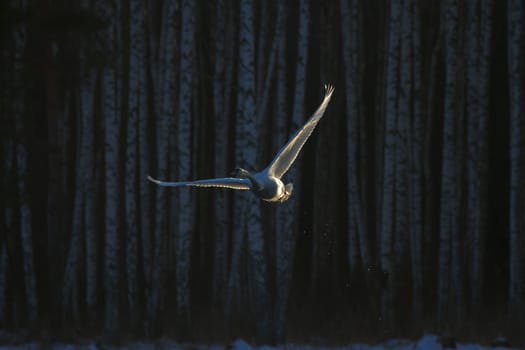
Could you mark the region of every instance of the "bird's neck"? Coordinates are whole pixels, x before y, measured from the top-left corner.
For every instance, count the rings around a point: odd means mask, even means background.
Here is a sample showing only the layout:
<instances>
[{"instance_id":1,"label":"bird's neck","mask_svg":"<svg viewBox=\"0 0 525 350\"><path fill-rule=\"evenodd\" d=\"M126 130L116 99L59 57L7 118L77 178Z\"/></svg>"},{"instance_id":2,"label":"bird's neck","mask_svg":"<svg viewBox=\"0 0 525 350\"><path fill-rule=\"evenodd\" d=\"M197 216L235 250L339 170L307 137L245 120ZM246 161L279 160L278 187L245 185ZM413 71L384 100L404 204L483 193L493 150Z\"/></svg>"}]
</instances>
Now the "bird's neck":
<instances>
[{"instance_id":1,"label":"bird's neck","mask_svg":"<svg viewBox=\"0 0 525 350\"><path fill-rule=\"evenodd\" d=\"M246 171L245 175L252 183L254 189L257 190L261 190L262 188L261 184L260 184L250 172Z\"/></svg>"}]
</instances>

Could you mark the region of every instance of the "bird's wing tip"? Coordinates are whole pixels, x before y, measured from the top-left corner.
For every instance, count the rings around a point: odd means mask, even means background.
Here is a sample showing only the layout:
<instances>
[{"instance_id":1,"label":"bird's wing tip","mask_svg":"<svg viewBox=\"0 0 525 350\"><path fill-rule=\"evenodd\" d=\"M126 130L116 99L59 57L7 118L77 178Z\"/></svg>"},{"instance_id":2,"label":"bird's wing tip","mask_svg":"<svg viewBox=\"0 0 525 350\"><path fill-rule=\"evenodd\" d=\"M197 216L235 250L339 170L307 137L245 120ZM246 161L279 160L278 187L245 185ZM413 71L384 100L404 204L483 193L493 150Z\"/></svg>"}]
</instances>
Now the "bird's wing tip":
<instances>
[{"instance_id":1,"label":"bird's wing tip","mask_svg":"<svg viewBox=\"0 0 525 350\"><path fill-rule=\"evenodd\" d=\"M325 91L325 96L331 96L333 92L335 89L333 85L331 84L326 84L324 85Z\"/></svg>"},{"instance_id":2,"label":"bird's wing tip","mask_svg":"<svg viewBox=\"0 0 525 350\"><path fill-rule=\"evenodd\" d=\"M160 181L153 178L152 176L148 175L147 178L148 180L154 183L158 184Z\"/></svg>"}]
</instances>

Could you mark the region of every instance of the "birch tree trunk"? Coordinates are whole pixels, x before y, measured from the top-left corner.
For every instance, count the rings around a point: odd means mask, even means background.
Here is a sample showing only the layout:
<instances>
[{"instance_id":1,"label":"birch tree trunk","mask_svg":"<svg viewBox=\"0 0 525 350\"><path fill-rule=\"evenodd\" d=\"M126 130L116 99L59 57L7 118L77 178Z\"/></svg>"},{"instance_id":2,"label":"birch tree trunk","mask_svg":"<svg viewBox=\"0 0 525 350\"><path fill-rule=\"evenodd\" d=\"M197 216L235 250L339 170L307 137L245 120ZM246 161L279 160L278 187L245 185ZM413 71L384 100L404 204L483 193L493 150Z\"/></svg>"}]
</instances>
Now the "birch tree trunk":
<instances>
[{"instance_id":1,"label":"birch tree trunk","mask_svg":"<svg viewBox=\"0 0 525 350\"><path fill-rule=\"evenodd\" d=\"M264 2L259 8L255 7L254 11L258 14L256 22L258 27L254 29L254 34L257 47L254 58L255 66L255 76L256 86L255 90L256 102L256 125L259 131L257 144L259 145L258 149L262 151L257 156L257 160L261 163L267 162L269 157L264 151L274 146L268 136L271 128L269 125L272 121L279 122L283 120L276 116L272 119L269 115L274 115L272 108L276 106L272 103L273 99L278 98L279 92L273 94L275 90L274 85L276 78L276 72L282 76L284 69L283 63L285 60L281 55L285 55L285 51L281 49L285 43L281 38L283 26L280 22L280 2L276 7L276 13L273 18L268 5ZM275 27L272 33L269 27L275 22ZM273 242L273 238L268 242L271 247L270 241ZM263 227L263 231L267 228Z\"/></svg>"},{"instance_id":2,"label":"birch tree trunk","mask_svg":"<svg viewBox=\"0 0 525 350\"><path fill-rule=\"evenodd\" d=\"M84 196L84 205L82 213L84 236L84 241L85 291L84 291L86 311L88 324L93 324L98 316L96 308L98 301L99 278L98 247L100 242L96 231L96 215L95 210L97 197L96 194L97 188L96 184L95 137L94 133L95 107L96 106L95 95L97 87L97 70L89 65L89 51L90 47L87 45L80 51L80 63L88 67L83 69L83 79L80 88L80 99L82 127L82 131L84 166L82 170L82 177ZM90 0L84 0L81 7L83 11L92 11Z\"/></svg>"},{"instance_id":3,"label":"birch tree trunk","mask_svg":"<svg viewBox=\"0 0 525 350\"><path fill-rule=\"evenodd\" d=\"M81 90L81 103L84 108L82 109L84 146L85 146L84 160L85 168L83 169L84 203L83 221L84 225L85 251L85 266L86 270L85 289L85 300L87 308L88 318L91 323L95 318L95 309L98 299L97 295L99 270L98 257L100 253L98 251L98 244L99 240L96 233L95 202L96 198L95 193L95 151L94 128L93 121L94 117L96 76L96 72L93 70L88 73L86 83Z\"/></svg>"},{"instance_id":4,"label":"birch tree trunk","mask_svg":"<svg viewBox=\"0 0 525 350\"><path fill-rule=\"evenodd\" d=\"M277 49L275 96L275 106L273 130L277 137L271 140L271 148L275 153L287 141L288 135L287 126L288 122L286 98L287 94L286 79L286 72L287 68L286 59L287 42L285 33L286 31L287 8L285 2L280 2L277 6L276 30L274 39L277 43ZM284 210L275 210L275 237L274 244L276 263L276 284L279 283L280 268L279 263L285 261L281 261L282 255L283 244L288 240L283 237L279 237L280 234L289 234L283 230L285 207ZM280 291L276 291L278 296Z\"/></svg>"},{"instance_id":5,"label":"birch tree trunk","mask_svg":"<svg viewBox=\"0 0 525 350\"><path fill-rule=\"evenodd\" d=\"M231 8L222 0L216 2L216 21L217 29L215 65L214 92L215 136L215 177L223 177L230 171L233 157L230 153L233 138L231 133L233 88L235 77L234 70L236 53L235 48L234 22ZM222 305L222 311L231 314L229 298L229 266L230 258L234 262L232 254L233 250L229 243L232 230L232 191L215 191L215 235L213 277L213 287L215 298L215 305Z\"/></svg>"},{"instance_id":6,"label":"birch tree trunk","mask_svg":"<svg viewBox=\"0 0 525 350\"><path fill-rule=\"evenodd\" d=\"M0 247L0 325L4 325L7 324L7 316L8 318L7 311L8 311L7 306L7 274L9 266L7 251L7 242L2 242L2 245Z\"/></svg>"},{"instance_id":7,"label":"birch tree trunk","mask_svg":"<svg viewBox=\"0 0 525 350\"><path fill-rule=\"evenodd\" d=\"M311 193L313 204L310 208L312 209L311 227L313 236L312 243L311 296L322 301L312 305L313 314L324 314L327 306L331 306L331 297L337 285L339 270L338 257L339 253L337 227L337 184L330 175L339 172L343 168L339 168L333 158L323 157L327 150L332 150L339 146L340 133L337 132L337 120L329 117L324 119L316 135L311 142L316 154L314 167L311 171L313 183ZM322 82L329 82L336 74L333 68L335 64L334 50L329 44L327 49L319 52L316 59L319 63ZM327 41L336 34L336 27L329 24L336 12L335 7L327 7L321 17L322 29L319 34L320 41ZM318 86L316 90L321 97L324 91L323 87Z\"/></svg>"},{"instance_id":8,"label":"birch tree trunk","mask_svg":"<svg viewBox=\"0 0 525 350\"><path fill-rule=\"evenodd\" d=\"M354 274L359 272L359 266L365 269L371 265L367 233L364 226L366 221L362 198L362 191L359 187L360 182L358 164L359 147L365 147L359 144L360 121L362 110L360 99L361 91L360 83L362 78L359 66L359 59L361 52L361 22L359 10L359 2L340 0L343 49L343 58L345 69L344 73L346 92L345 96L347 121L347 165L348 187L348 250L350 270Z\"/></svg>"},{"instance_id":9,"label":"birch tree trunk","mask_svg":"<svg viewBox=\"0 0 525 350\"><path fill-rule=\"evenodd\" d=\"M178 119L178 176L182 179L192 179L192 139L191 135L192 111L192 90L194 71L192 63L194 59L194 18L195 14L194 1L190 0L182 0L182 23L180 53L181 51L180 64ZM179 208L178 228L176 233L177 245L176 293L177 297L177 319L181 335L187 335L190 327L190 297L189 282L191 242L193 232L195 211L193 201L188 190L178 192Z\"/></svg>"},{"instance_id":10,"label":"birch tree trunk","mask_svg":"<svg viewBox=\"0 0 525 350\"><path fill-rule=\"evenodd\" d=\"M395 195L396 173L396 141L398 112L397 107L397 94L399 83L398 75L400 54L400 17L401 7L399 2L393 1L390 5L390 15L388 29L387 70L386 81L385 122L383 180L380 219L380 265L383 274L387 276L388 280L381 294L381 311L384 327L391 328L393 324L393 294L394 282L392 277L393 271L393 243L395 231Z\"/></svg>"},{"instance_id":11,"label":"birch tree trunk","mask_svg":"<svg viewBox=\"0 0 525 350\"><path fill-rule=\"evenodd\" d=\"M79 289L78 283L79 281L78 275L80 266L82 259L83 248L82 243L84 237L85 215L86 188L86 176L84 172L89 169L86 161L93 150L89 133L93 117L94 99L94 80L92 75L88 75L85 83L80 87L81 111L80 119L77 124L79 129L77 133L80 139L78 143L77 152L77 162L75 166L75 189L74 193L71 235L62 288L62 310L66 319L71 315L75 322L79 320L78 307L77 301L79 296L74 295Z\"/></svg>"},{"instance_id":12,"label":"birch tree trunk","mask_svg":"<svg viewBox=\"0 0 525 350\"><path fill-rule=\"evenodd\" d=\"M126 235L126 262L127 284L127 306L132 328L138 326L139 309L138 288L138 262L139 210L138 205L139 201L138 188L139 181L146 181L144 177L138 179L139 167L139 121L146 112L146 101L144 97L145 89L145 61L144 4L140 1L134 0L129 3L129 34L126 39L126 44L129 50L129 63L128 111L126 145L125 181Z\"/></svg>"},{"instance_id":13,"label":"birch tree trunk","mask_svg":"<svg viewBox=\"0 0 525 350\"><path fill-rule=\"evenodd\" d=\"M257 28L254 28L254 37L256 34L256 43L254 60L255 78L255 96L261 96L266 89L265 83L268 81L267 77L275 78L270 72L275 64L276 62L271 63L272 58L275 61L275 55L267 54L274 51L269 49L271 38L271 26L274 22L277 31L278 14L273 17L269 14L270 10L270 6L269 2L261 2L258 4L254 4L254 12L258 14L257 19L258 24ZM257 110L259 112L261 105L260 97L257 102ZM277 47L277 43L274 39L272 46Z\"/></svg>"},{"instance_id":14,"label":"birch tree trunk","mask_svg":"<svg viewBox=\"0 0 525 350\"><path fill-rule=\"evenodd\" d=\"M288 270L291 262L290 257L292 242L294 235L294 228L292 224L295 219L292 212L292 201L288 201L281 206L274 208L274 217L275 219L273 231L274 235L273 240L270 240L270 244L274 243L275 261L275 270L274 285L269 288L275 288L275 299L273 302L275 306L273 310L275 338L274 341L280 343L284 342L285 322L285 317L288 287ZM276 102L274 130L277 136L273 140L271 149L277 151L286 143L288 136L287 124L288 124L286 97L287 92L286 85L286 69L287 71L286 58L287 43L286 36L287 31L286 28L287 10L285 2L279 2L277 6L276 35L275 40L278 46L277 61Z\"/></svg>"},{"instance_id":15,"label":"birch tree trunk","mask_svg":"<svg viewBox=\"0 0 525 350\"><path fill-rule=\"evenodd\" d=\"M176 8L174 1L168 1L163 4L160 27L160 40L157 49L158 61L154 61L152 68L157 68L152 74L155 93L156 131L157 177L166 179L169 175L169 156L170 120L175 119L175 107L173 101L176 97L175 92L175 52L176 38L175 34ZM149 308L149 320L153 323L150 331L158 332L159 328L154 326L159 320L158 312L162 309L165 288L166 258L168 240L167 236L168 224L167 220L169 207L166 189L158 188L155 202L156 206L155 215L155 234L152 244L153 253L152 260L151 298Z\"/></svg>"},{"instance_id":16,"label":"birch tree trunk","mask_svg":"<svg viewBox=\"0 0 525 350\"><path fill-rule=\"evenodd\" d=\"M482 299L483 274L486 228L487 193L488 161L487 145L488 141L487 134L488 104L489 99L488 90L490 36L491 26L491 2L486 0L467 2L467 16L466 39L467 54L466 81L467 87L466 91L467 119L467 156L466 160L467 180L467 208L466 233L470 248L469 257L470 271L470 296L471 306L475 309L481 305Z\"/></svg>"},{"instance_id":17,"label":"birch tree trunk","mask_svg":"<svg viewBox=\"0 0 525 350\"><path fill-rule=\"evenodd\" d=\"M375 172L374 177L374 184L376 189L375 196L375 212L378 216L375 227L377 244L377 269L373 267L370 270L381 270L381 252L379 247L381 240L381 214L383 206L383 192L385 153L385 142L386 124L385 120L386 114L385 110L387 101L385 83L388 79L388 54L382 55L377 55L377 80L382 83L377 84L375 88L375 96L374 100L376 107L374 110L374 131L375 135L374 156L375 161L374 168ZM378 20L382 20L382 26L383 30L377 37L377 42L376 49L387 51L389 39L390 6L385 6L382 13L378 13Z\"/></svg>"},{"instance_id":18,"label":"birch tree trunk","mask_svg":"<svg viewBox=\"0 0 525 350\"><path fill-rule=\"evenodd\" d=\"M525 198L523 191L524 165L525 160L524 149L525 108L524 103L525 96L523 83L524 67L523 59L524 51L524 20L525 12L523 2L518 0L510 0L507 6L508 60L510 123L510 195L509 219L510 223L509 250L509 291L508 310L511 317L517 320L523 320L525 313L525 276L525 222L524 218Z\"/></svg>"},{"instance_id":19,"label":"birch tree trunk","mask_svg":"<svg viewBox=\"0 0 525 350\"><path fill-rule=\"evenodd\" d=\"M228 111L228 97L231 92L231 70L226 67L233 63L227 60L228 44L232 39L227 22L227 12L225 0L218 0L215 4L215 46L213 92L214 110L214 124L215 176L219 177L227 175L229 161L228 156L230 127ZM230 228L231 212L229 204L231 196L228 190L216 192L214 198L214 221L215 225L214 234L214 252L212 272L212 301L215 308L224 304L226 299L227 281L228 276L227 271L229 251L228 246L228 239Z\"/></svg>"},{"instance_id":20,"label":"birch tree trunk","mask_svg":"<svg viewBox=\"0 0 525 350\"><path fill-rule=\"evenodd\" d=\"M422 112L422 72L421 55L419 54L422 50L421 41L421 15L420 4L416 1L409 1L409 9L413 11L412 32L412 67L413 93L411 102L412 114L409 139L409 206L410 248L412 280L412 319L415 323L421 318L423 310L423 258L424 212L424 201L423 197L424 177L423 150L424 152L424 118Z\"/></svg>"},{"instance_id":21,"label":"birch tree trunk","mask_svg":"<svg viewBox=\"0 0 525 350\"><path fill-rule=\"evenodd\" d=\"M237 193L234 197L233 212L233 225L231 243L231 256L228 281L228 287L227 298L225 308L227 318L231 320L238 318L243 318L240 311L242 304L248 302L241 290L241 260L243 253L243 249L246 245L245 240L246 229L245 224L245 216L237 214L247 206L243 203L246 199L241 194ZM240 86L241 76L241 71L237 71L237 83L238 87L237 98L235 126L235 152L234 159L236 166L242 166L246 169L246 164L243 163L245 156L245 150L241 149L246 143L246 137L244 134L244 125L239 122L241 118L252 118L257 115L245 115L240 106L243 103L250 103L242 100L246 97L241 94ZM251 42L246 43L246 36L243 32L243 37L239 36L239 51L235 53L238 59L237 66L243 67L242 74L247 75L249 81L254 76L253 67L245 67L247 58L241 59L241 50L250 49ZM245 31L244 26L248 25L249 29L253 31L253 24L251 21L247 24L240 22L238 31ZM254 92L252 88L250 99L253 104L255 102ZM251 148L255 148L256 140L252 140ZM247 88L249 92L251 82L247 82ZM247 170L253 170L248 167ZM250 3L250 7L254 4ZM251 36L253 40L253 32ZM243 76L242 79L247 80Z\"/></svg>"},{"instance_id":22,"label":"birch tree trunk","mask_svg":"<svg viewBox=\"0 0 525 350\"><path fill-rule=\"evenodd\" d=\"M450 305L452 270L452 235L457 232L457 220L456 213L458 197L457 192L457 174L456 151L457 129L456 125L457 115L457 84L456 80L457 68L457 48L458 6L457 0L449 0L443 4L443 16L445 35L445 84L442 165L442 177L440 207L440 219L438 265L438 319L442 322L446 321L450 315Z\"/></svg>"},{"instance_id":23,"label":"birch tree trunk","mask_svg":"<svg viewBox=\"0 0 525 350\"><path fill-rule=\"evenodd\" d=\"M409 150L408 146L409 130L409 125L412 112L411 108L412 90L412 26L413 16L409 0L403 0L400 6L401 16L400 14L399 61L399 87L397 99L396 144L395 149L396 153L395 176L395 206L394 215L395 219L394 238L395 265L393 268L393 274L389 277L396 281L394 293L397 301L401 296L400 285L404 283L408 284L410 280L405 272L409 265L406 263L409 250L407 245L410 241L408 194L409 186L408 180L409 166Z\"/></svg>"},{"instance_id":24,"label":"birch tree trunk","mask_svg":"<svg viewBox=\"0 0 525 350\"><path fill-rule=\"evenodd\" d=\"M297 233L297 221L299 217L298 213L301 189L301 177L296 164L288 172L286 177L294 183L294 193L283 206L276 208L277 212L276 255L277 260L276 283L277 292L276 301L275 322L276 342L280 344L285 341L286 319L287 306L289 297ZM297 51L293 106L292 116L290 126L280 138L280 146L286 142L290 134L299 129L305 119L305 97L306 71L308 56L308 37L309 33L308 26L310 15L309 4L307 0L300 0L298 6L299 13ZM278 109L277 118L286 119L285 67L282 72L278 76ZM284 27L286 22L285 7L280 2L279 9L279 22ZM285 50L284 28L276 31L282 38L281 50Z\"/></svg>"},{"instance_id":25,"label":"birch tree trunk","mask_svg":"<svg viewBox=\"0 0 525 350\"><path fill-rule=\"evenodd\" d=\"M120 204L119 198L120 194L119 182L120 176L119 166L120 160L119 147L121 120L121 68L118 59L118 46L121 39L120 34L121 13L118 1L116 7L106 4L101 4L100 10L105 18L115 18L115 23L108 27L107 33L109 62L104 68L102 76L102 101L103 109L105 150L104 154L105 168L105 209L104 270L105 323L105 329L112 335L116 334L119 327L120 313L120 265L119 228L118 219L120 212L119 208Z\"/></svg>"},{"instance_id":26,"label":"birch tree trunk","mask_svg":"<svg viewBox=\"0 0 525 350\"><path fill-rule=\"evenodd\" d=\"M70 240L61 293L62 301L62 311L65 319L72 317L73 321L78 322L81 316L80 311L81 306L80 297L80 269L85 266L87 274L86 300L89 314L94 303L97 276L94 268L96 264L96 255L92 257L92 249L96 244L94 233L93 190L94 165L93 158L94 154L93 125L95 102L95 84L96 74L94 70L83 69L79 90L80 106L77 126L79 138L77 145L77 160L76 167L72 222ZM80 62L87 66L87 52L81 51ZM84 252L88 254L84 260Z\"/></svg>"},{"instance_id":27,"label":"birch tree trunk","mask_svg":"<svg viewBox=\"0 0 525 350\"><path fill-rule=\"evenodd\" d=\"M27 152L26 147L22 140L18 140L16 162L17 163L18 191L21 202L20 209L20 227L22 244L23 266L27 312L27 319L30 325L34 326L38 318L38 303L36 285L36 280L34 264L33 241L32 212L28 200L29 194L27 188ZM17 120L22 120L21 114L17 116ZM22 113L22 106L20 105L19 112Z\"/></svg>"},{"instance_id":28,"label":"birch tree trunk","mask_svg":"<svg viewBox=\"0 0 525 350\"><path fill-rule=\"evenodd\" d=\"M7 325L9 308L7 303L8 299L7 293L8 291L8 273L10 265L10 259L8 255L8 237L12 235L14 215L14 211L8 203L5 203L6 205L2 212L4 228L5 229L3 239L0 249L0 325ZM3 165L4 173L2 179L2 188L6 190L6 193L9 185L9 178L13 176L14 159L15 143L13 139L4 141L3 147L4 154Z\"/></svg>"},{"instance_id":29,"label":"birch tree trunk","mask_svg":"<svg viewBox=\"0 0 525 350\"><path fill-rule=\"evenodd\" d=\"M263 122L267 115L271 94L272 81L277 63L277 57L279 49L279 40L273 40L269 53L268 66L264 74L260 74L257 78L263 81L259 83L256 89L258 91L256 104L257 108L253 108L256 114L252 117L255 130L262 130L257 135L257 139L252 141L255 148L257 144L265 145L266 141ZM233 230L232 255L229 280L229 290L226 310L230 314L233 310L233 298L237 295L237 303L236 307L240 307L243 304L242 295L247 295L240 289L242 270L239 266L241 259L242 251L242 247L245 243L240 230ZM241 219L234 215L234 227L239 227ZM240 162L241 157L240 152L237 152L235 161ZM258 67L263 67L261 62L265 59L259 57ZM278 38L278 26L276 26L274 38ZM257 164L256 160L259 158L257 153L253 164ZM241 132L241 128L236 128L236 133ZM237 140L244 136L238 134ZM259 50L265 45L260 44ZM264 230L263 225L260 230ZM266 29L262 32L267 33ZM248 170L254 170L255 168Z\"/></svg>"},{"instance_id":30,"label":"birch tree trunk","mask_svg":"<svg viewBox=\"0 0 525 350\"><path fill-rule=\"evenodd\" d=\"M23 276L25 292L27 319L28 323L31 327L35 326L39 315L37 293L35 269L34 264L33 241L32 212L29 202L30 195L27 188L27 149L25 135L25 126L23 123L25 113L24 104L25 102L20 95L15 97L13 110L17 137L15 149L17 173L16 177L18 194L20 215L20 233L21 235ZM22 26L19 30L14 33L14 72L17 87L21 87L24 76L24 69L22 65L25 55L26 37L27 35L25 26Z\"/></svg>"},{"instance_id":31,"label":"birch tree trunk","mask_svg":"<svg viewBox=\"0 0 525 350\"><path fill-rule=\"evenodd\" d=\"M47 237L40 241L44 237L39 233L40 239L35 239L35 246L47 241L47 278L42 294L52 297L42 305L41 315L48 314L50 310L60 309L66 298L62 298L62 285L64 278L64 266L69 263L67 259L72 227L73 215L77 214L76 221L80 218L78 209L69 210L75 206L71 198L78 195L71 190L75 185L75 173L78 167L74 164L78 159L71 162L69 148L80 152L79 139L72 140L71 135L78 131L78 126L72 126L70 112L73 104L71 96L77 94L73 87L67 90L60 87L60 69L55 68L55 61L62 55L54 53L52 40L46 30L38 30L35 34L36 21L29 21L34 23L28 25L28 37L34 37L27 46L33 50L33 57L37 52L43 68L38 72L31 73L33 82L38 85L38 81L45 81L45 92L40 92L32 87L32 102L29 106L39 105L45 109L47 133L47 152L36 157L46 156L47 162L45 169L47 173L45 177L47 190L46 203L47 216L46 221ZM50 6L42 5L37 12L43 18L50 15ZM45 95L45 104L39 104L37 99L39 94ZM57 312L53 317L57 321L61 312ZM31 69L31 63L26 63L26 68ZM76 121L80 121L81 117L75 116ZM81 248L76 248L78 253ZM74 276L77 271L72 271Z\"/></svg>"},{"instance_id":32,"label":"birch tree trunk","mask_svg":"<svg viewBox=\"0 0 525 350\"><path fill-rule=\"evenodd\" d=\"M139 209L140 248L144 301L143 308L145 317L144 326L144 332L148 335L152 335L152 322L151 315L153 276L152 277L153 266L152 238L154 230L153 226L155 215L152 210L153 206L152 204L153 194L151 183L147 180L147 176L152 172L152 163L150 159L151 147L149 140L149 135L154 129L152 120L155 120L158 105L155 99L148 95L142 95L138 117L138 165L139 169L138 182L138 191L140 198ZM143 37L138 36L135 40L138 54L142 45L144 52L144 56L142 56L142 63L145 70L137 82L142 92L151 90L158 91L156 86L151 84L151 79L154 73L151 67L155 65L152 43L149 39L153 30L151 22L146 15L145 21ZM153 116L149 107L152 105L155 106ZM136 10L138 15L138 7L133 6L132 9ZM148 13L148 7L144 5L146 7L143 12ZM138 6L139 2L133 3ZM139 43L142 39L143 44Z\"/></svg>"},{"instance_id":33,"label":"birch tree trunk","mask_svg":"<svg viewBox=\"0 0 525 350\"><path fill-rule=\"evenodd\" d=\"M237 144L237 161L251 171L257 169L257 121L253 118L256 114L255 107L254 36L253 0L241 0L240 7L239 55L238 79ZM251 293L253 297L251 301L254 309L257 343L272 343L270 316L268 312L270 308L268 289L268 272L265 254L265 241L262 233L260 201L250 193L242 193L242 197L237 198L236 206L237 216L242 216L241 224L235 230L243 230L247 235L247 239L250 264L252 289Z\"/></svg>"},{"instance_id":34,"label":"birch tree trunk","mask_svg":"<svg viewBox=\"0 0 525 350\"><path fill-rule=\"evenodd\" d=\"M163 179L168 178L168 165L169 159L168 155L169 143L170 120L175 117L175 112L173 102L175 98L175 45L176 40L175 29L176 7L174 1L168 1L163 4L160 27L160 40L157 48L158 62L152 61L151 69L157 69L152 72L155 93L158 98L155 102L157 147L157 177ZM161 294L164 290L163 286L165 269L167 236L167 218L168 212L167 189L158 188L156 198L155 223L155 234L152 246L153 251L151 276L152 274L151 298L149 308L149 319L154 324L159 321L158 314L161 303Z\"/></svg>"},{"instance_id":35,"label":"birch tree trunk","mask_svg":"<svg viewBox=\"0 0 525 350\"><path fill-rule=\"evenodd\" d=\"M82 141L83 148L82 153L83 158L82 181L84 201L83 209L81 213L83 230L83 241L84 247L83 256L84 260L83 264L85 268L84 283L79 285L84 287L84 300L88 324L93 324L98 316L96 308L98 301L99 278L98 247L100 242L96 230L96 215L95 211L97 196L96 176L95 143L94 126L96 103L95 97L96 93L98 70L88 64L91 47L88 44L80 49L79 60L83 68L79 94L81 119ZM93 11L91 1L85 0L81 4L82 11ZM102 44L97 44L97 49Z\"/></svg>"},{"instance_id":36,"label":"birch tree trunk","mask_svg":"<svg viewBox=\"0 0 525 350\"><path fill-rule=\"evenodd\" d=\"M232 142L231 124L235 117L231 111L232 105L232 100L235 95L232 91L234 86L236 77L234 72L236 64L235 59L237 56L236 47L234 15L232 7L224 5L224 11L227 11L226 15L225 32L227 35L224 41L224 90L222 91L223 103L223 113L221 117L216 119L216 125L222 122L222 129L216 128L216 137L215 142L216 150L216 165L222 159L218 157L222 152L223 161L216 174L225 175L227 170L226 166L232 163L234 156L228 155ZM229 191L223 195L226 204L222 210L225 219L227 220L228 226L224 226L228 233L221 238L222 245L226 250L219 248L215 251L224 250L224 272L221 274L224 276L223 309L226 316L232 315L233 296L240 288L235 277L235 263L238 268L238 261L237 257L240 253L240 249L236 249L240 240L233 237L239 230L232 230L232 200L233 194ZM222 134L226 137L223 139L230 143L224 144L219 140ZM219 234L221 228L217 225L215 233ZM220 88L220 84L215 84L214 88L218 91ZM223 199L216 197L219 202ZM222 166L223 172L219 172ZM220 253L216 254L220 259ZM217 12L217 17L221 13ZM237 135L234 131L233 136ZM216 211L217 214L222 211ZM221 204L217 203L216 207Z\"/></svg>"}]
</instances>

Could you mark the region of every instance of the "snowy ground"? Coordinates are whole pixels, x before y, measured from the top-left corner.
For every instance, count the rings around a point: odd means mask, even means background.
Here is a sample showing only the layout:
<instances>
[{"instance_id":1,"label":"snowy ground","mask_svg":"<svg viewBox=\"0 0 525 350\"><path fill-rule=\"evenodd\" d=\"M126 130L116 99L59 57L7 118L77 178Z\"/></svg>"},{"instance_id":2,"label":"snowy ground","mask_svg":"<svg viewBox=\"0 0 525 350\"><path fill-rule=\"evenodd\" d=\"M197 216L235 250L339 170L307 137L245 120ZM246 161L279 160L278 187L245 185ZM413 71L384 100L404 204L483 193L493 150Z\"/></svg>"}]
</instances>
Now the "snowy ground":
<instances>
[{"instance_id":1,"label":"snowy ground","mask_svg":"<svg viewBox=\"0 0 525 350\"><path fill-rule=\"evenodd\" d=\"M254 347L250 345L242 340L235 340L226 350L441 350L444 349L440 343L437 336L431 335L426 335L416 342L403 340L392 340L379 344L374 345L360 344L353 344L345 346L329 347L302 345L287 344L276 348L267 346ZM18 345L6 346L0 344L0 350L14 349L21 350L38 350L42 349L49 350L119 350L127 349L136 350L162 350L166 349L187 350L225 350L225 348L221 346L186 344L177 343L173 341L164 339L153 342L136 342L123 346L107 346L93 343L79 344L60 344L43 345L36 343L30 343ZM474 344L461 344L457 343L455 350L519 350L516 348L483 346Z\"/></svg>"}]
</instances>

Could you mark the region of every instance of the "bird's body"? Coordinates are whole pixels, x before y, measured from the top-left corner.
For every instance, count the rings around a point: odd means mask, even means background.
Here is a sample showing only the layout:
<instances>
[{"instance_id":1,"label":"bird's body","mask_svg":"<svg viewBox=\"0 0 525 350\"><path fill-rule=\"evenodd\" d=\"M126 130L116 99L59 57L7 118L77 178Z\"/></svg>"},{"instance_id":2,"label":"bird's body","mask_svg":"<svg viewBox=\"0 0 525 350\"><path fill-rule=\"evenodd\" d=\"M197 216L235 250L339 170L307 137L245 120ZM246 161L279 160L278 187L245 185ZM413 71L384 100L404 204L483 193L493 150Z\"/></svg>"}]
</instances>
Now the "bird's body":
<instances>
[{"instance_id":1,"label":"bird's body","mask_svg":"<svg viewBox=\"0 0 525 350\"><path fill-rule=\"evenodd\" d=\"M285 185L284 184L281 179L274 176L268 176L266 171L264 170L260 172L253 175L255 182L251 181L253 185L251 189L257 196L266 201L273 202L280 202L284 201L290 197L292 190L291 184Z\"/></svg>"},{"instance_id":2,"label":"bird's body","mask_svg":"<svg viewBox=\"0 0 525 350\"><path fill-rule=\"evenodd\" d=\"M259 172L253 174L246 170L241 168L236 168L231 177L197 180L193 181L175 182L170 182L160 181L148 176L149 180L161 186L174 187L188 186L201 187L211 187L226 188L240 190L250 190L263 200L270 202L282 202L288 199L292 193L293 185L290 183L286 185L282 182L281 177L286 173L297 157L305 143L322 117L329 102L334 89L332 86L325 86L325 95L323 101L316 111L302 127L295 133L284 147L282 147L268 167Z\"/></svg>"}]
</instances>

